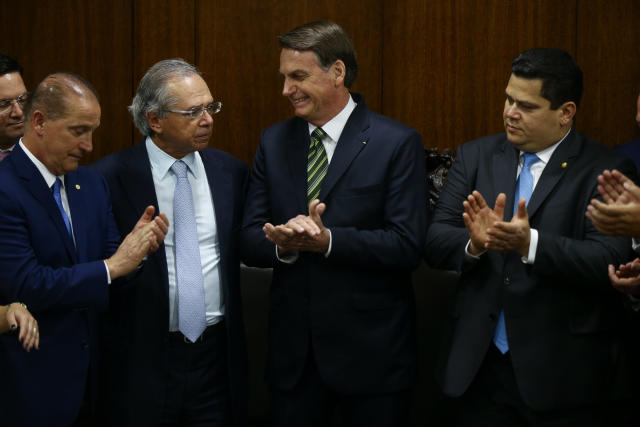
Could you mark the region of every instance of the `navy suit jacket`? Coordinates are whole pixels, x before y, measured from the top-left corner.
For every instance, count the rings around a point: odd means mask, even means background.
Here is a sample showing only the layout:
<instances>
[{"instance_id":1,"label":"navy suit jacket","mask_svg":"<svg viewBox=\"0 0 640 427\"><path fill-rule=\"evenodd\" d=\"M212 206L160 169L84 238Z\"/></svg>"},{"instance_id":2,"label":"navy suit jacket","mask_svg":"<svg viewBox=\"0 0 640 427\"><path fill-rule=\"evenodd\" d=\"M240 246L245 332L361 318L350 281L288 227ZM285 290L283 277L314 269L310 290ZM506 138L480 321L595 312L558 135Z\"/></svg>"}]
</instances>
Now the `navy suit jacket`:
<instances>
[{"instance_id":1,"label":"navy suit jacket","mask_svg":"<svg viewBox=\"0 0 640 427\"><path fill-rule=\"evenodd\" d=\"M636 166L637 170L640 170L640 139L637 139L614 147L615 150L625 155L633 160Z\"/></svg>"},{"instance_id":2,"label":"navy suit jacket","mask_svg":"<svg viewBox=\"0 0 640 427\"><path fill-rule=\"evenodd\" d=\"M307 215L306 188L306 167L309 144L308 123L300 118L292 118L264 130L255 157L245 211L242 234L243 256L248 265L274 268L270 293L268 362L267 374L270 384L281 389L290 389L298 382L311 350L321 376L332 388L345 393L390 392L405 389L414 382L416 370L414 324L415 306L410 272L419 264L426 231L427 214L424 151L420 136L416 131L390 119L371 112L359 95L353 94L357 106L350 116L337 145L321 189L319 199L328 205L321 219L332 234L332 247L329 257L315 253L300 253L296 263L286 264L277 260L275 246L265 238L262 228L265 223L282 224L299 214Z\"/></svg>"},{"instance_id":3,"label":"navy suit jacket","mask_svg":"<svg viewBox=\"0 0 640 427\"><path fill-rule=\"evenodd\" d=\"M52 194L39 171L20 146L16 146L11 156L0 164L0 287L0 305L18 301L25 303L40 325L40 350L25 353L15 336L0 335L0 425L15 426L66 426L75 420L82 402L88 373L96 360L96 311L106 309L108 302L107 272L103 260L117 250L119 238L112 214L106 183L101 176L85 168L67 174L65 179L76 245L69 235Z\"/></svg>"},{"instance_id":4,"label":"navy suit jacket","mask_svg":"<svg viewBox=\"0 0 640 427\"><path fill-rule=\"evenodd\" d=\"M534 189L527 208L531 227L538 230L537 251L533 265L522 263L520 255L514 252L487 251L477 262L465 262L464 249L469 237L462 218L462 201L474 190L478 190L491 207L501 191L506 194L505 220L512 218L518 158L518 152L503 134L485 137L460 146L437 205L427 238L426 259L431 266L462 272L447 328L438 375L446 394L458 397L465 392L481 366L492 340L500 310L504 309L506 327L514 373L524 401L537 410L583 405L612 398L627 391L625 353L620 335L623 296L610 285L607 273L608 264L618 265L630 258L631 239L607 236L598 232L584 214L591 199L598 197L596 177L605 169L616 168L626 174L634 172L633 162L571 129L570 134L555 150Z\"/></svg>"},{"instance_id":5,"label":"navy suit jacket","mask_svg":"<svg viewBox=\"0 0 640 427\"><path fill-rule=\"evenodd\" d=\"M109 319L106 327L108 336L109 392L105 401L113 426L155 426L159 424L165 394L167 365L172 362L167 359L167 335L169 324L168 276L164 244L148 257L141 272L125 285L111 292ZM212 194L221 254L220 265L228 343L227 359L229 367L229 388L231 395L233 426L240 426L246 424L248 387L247 360L239 281L240 265L238 238L249 170L247 165L224 152L208 148L200 152ZM114 214L118 228L123 237L129 232L147 206L152 205L158 210L158 204L146 147L143 141L128 149L109 156L95 163L91 167L105 176L110 189Z\"/></svg>"}]
</instances>

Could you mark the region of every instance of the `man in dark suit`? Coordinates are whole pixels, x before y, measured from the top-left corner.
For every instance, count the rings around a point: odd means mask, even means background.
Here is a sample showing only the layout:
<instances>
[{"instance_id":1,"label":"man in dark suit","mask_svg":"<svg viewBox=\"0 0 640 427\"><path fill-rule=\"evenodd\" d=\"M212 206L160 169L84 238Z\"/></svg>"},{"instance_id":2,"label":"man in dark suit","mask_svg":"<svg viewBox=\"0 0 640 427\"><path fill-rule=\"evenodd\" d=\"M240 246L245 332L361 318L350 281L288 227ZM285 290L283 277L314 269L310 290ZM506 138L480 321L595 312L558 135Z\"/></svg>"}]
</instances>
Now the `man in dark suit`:
<instances>
[{"instance_id":1,"label":"man in dark suit","mask_svg":"<svg viewBox=\"0 0 640 427\"><path fill-rule=\"evenodd\" d=\"M368 110L361 95L348 93L358 71L352 43L342 28L331 22L314 22L299 26L281 37L280 72L284 80L283 95L289 99L297 116L265 129L256 154L245 211L242 234L243 254L248 265L274 268L270 296L269 341L267 374L271 389L273 424L279 426L324 426L337 406L346 425L397 426L406 424L410 398L409 391L416 378L414 311L411 271L419 264L425 233L427 215L424 156L420 135L414 130Z\"/></svg>"},{"instance_id":2,"label":"man in dark suit","mask_svg":"<svg viewBox=\"0 0 640 427\"><path fill-rule=\"evenodd\" d=\"M161 249L147 259L144 270L135 279L132 286L111 293L109 332L111 342L109 358L111 367L108 405L112 424L120 426L195 425L220 426L243 426L247 421L247 360L239 283L240 264L238 238L249 171L248 166L230 155L207 147L213 128L213 117L223 105L214 99L200 73L195 67L181 60L165 60L157 63L149 69L141 81L130 108L136 126L146 139L131 148L105 158L92 166L107 178L118 229L124 232L136 221L130 210L150 204L168 213L170 224L169 231ZM186 194L193 211L187 215L181 211ZM188 306L190 288L199 292L198 300ZM179 165L187 179L181 189ZM201 326L195 331L190 330L189 322L199 322Z\"/></svg>"},{"instance_id":3,"label":"man in dark suit","mask_svg":"<svg viewBox=\"0 0 640 427\"><path fill-rule=\"evenodd\" d=\"M622 311L620 297L608 283L606 265L619 263L628 257L629 240L602 235L584 215L590 200L597 195L596 176L608 167L632 172L633 163L576 131L572 126L582 91L582 71L567 52L555 49L529 49L513 60L503 114L506 133L486 137L460 146L440 197L427 238L426 259L433 266L462 272L437 374L446 394L459 398L459 425L568 426L617 425L614 419L607 420L614 402L628 392L624 355L617 325ZM492 210L485 200L497 202Z\"/></svg>"},{"instance_id":4,"label":"man in dark suit","mask_svg":"<svg viewBox=\"0 0 640 427\"><path fill-rule=\"evenodd\" d=\"M636 167L640 172L640 139L637 139L615 147L616 150L632 159L636 165ZM640 92L637 99L637 108L635 120L640 127Z\"/></svg>"},{"instance_id":5,"label":"man in dark suit","mask_svg":"<svg viewBox=\"0 0 640 427\"><path fill-rule=\"evenodd\" d=\"M14 59L0 52L0 161L9 155L14 146L22 136L24 132L24 113L23 109L28 95L22 77L23 70L19 63Z\"/></svg>"},{"instance_id":6,"label":"man in dark suit","mask_svg":"<svg viewBox=\"0 0 640 427\"><path fill-rule=\"evenodd\" d=\"M153 207L140 207L144 214L132 225L134 229L120 245L106 184L101 176L77 165L84 154L92 150L92 135L100 122L100 108L95 90L81 77L66 73L56 73L46 77L37 87L24 109L28 121L25 134L9 158L0 165L0 305L15 301L25 302L38 318L40 330L33 329L32 334L40 334L40 351L25 353L15 338L0 335L0 426L69 426L80 415L82 423L87 420L96 379L97 347L96 324L97 312L106 309L109 289L122 285L113 281L132 272L147 254L159 247L167 228L166 218L162 215L152 220Z\"/></svg>"}]
</instances>

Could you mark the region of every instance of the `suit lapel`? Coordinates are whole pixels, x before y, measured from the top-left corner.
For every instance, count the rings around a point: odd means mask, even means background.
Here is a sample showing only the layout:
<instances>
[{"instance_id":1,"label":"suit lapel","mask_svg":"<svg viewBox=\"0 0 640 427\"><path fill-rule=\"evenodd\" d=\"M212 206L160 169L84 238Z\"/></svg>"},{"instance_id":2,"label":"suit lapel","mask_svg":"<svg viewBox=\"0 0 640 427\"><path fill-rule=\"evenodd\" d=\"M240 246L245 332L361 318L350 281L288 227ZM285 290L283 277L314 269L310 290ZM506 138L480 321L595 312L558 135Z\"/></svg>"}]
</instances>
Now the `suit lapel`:
<instances>
[{"instance_id":1,"label":"suit lapel","mask_svg":"<svg viewBox=\"0 0 640 427\"><path fill-rule=\"evenodd\" d=\"M506 196L506 202L504 216L505 221L513 216L513 211L515 191L515 185L517 177L518 158L519 153L505 137L501 142L501 145L493 156L492 163L492 169L494 178L494 193L490 195L486 202L492 209L495 204L495 201L499 193L504 192Z\"/></svg>"},{"instance_id":2,"label":"suit lapel","mask_svg":"<svg viewBox=\"0 0 640 427\"><path fill-rule=\"evenodd\" d=\"M567 165L571 165L574 159L578 156L582 146L576 137L576 132L572 129L570 135L556 148L537 183L531 196L527 209L529 218L533 217L538 209L559 181L567 171Z\"/></svg>"},{"instance_id":3,"label":"suit lapel","mask_svg":"<svg viewBox=\"0 0 640 427\"><path fill-rule=\"evenodd\" d=\"M344 128L337 145L323 182L319 198L325 200L340 178L344 174L361 150L366 149L366 143L369 138L369 113L363 99L358 98L358 104L350 116Z\"/></svg>"},{"instance_id":4,"label":"suit lapel","mask_svg":"<svg viewBox=\"0 0 640 427\"><path fill-rule=\"evenodd\" d=\"M76 253L72 238L68 232L57 205L53 197L51 190L47 185L42 175L37 168L24 152L18 144L9 157L10 161L14 162L18 174L25 182L25 186L30 193L42 206L44 210L52 221L64 244L66 250L70 258L75 261L76 259Z\"/></svg>"},{"instance_id":5,"label":"suit lapel","mask_svg":"<svg viewBox=\"0 0 640 427\"><path fill-rule=\"evenodd\" d=\"M293 121L291 132L287 134L284 142L286 145L286 156L294 192L294 198L298 204L298 210L301 212L308 212L307 206L306 197L307 188L306 183L307 173L306 169L307 165L307 157L309 149L310 139L307 122L296 117Z\"/></svg>"},{"instance_id":6,"label":"suit lapel","mask_svg":"<svg viewBox=\"0 0 640 427\"><path fill-rule=\"evenodd\" d=\"M124 158L122 172L118 177L120 186L135 211L135 215L140 216L148 205L154 205L156 214L159 214L159 209L152 176L151 167L144 140L134 146L130 151L130 155Z\"/></svg>"},{"instance_id":7,"label":"suit lapel","mask_svg":"<svg viewBox=\"0 0 640 427\"><path fill-rule=\"evenodd\" d=\"M234 201L231 196L233 190L229 175L225 169L224 164L210 152L206 153L201 152L201 156L205 170L214 206L218 238L221 250L221 257L226 258L226 253L232 227L232 222L233 206L230 204Z\"/></svg>"}]
</instances>

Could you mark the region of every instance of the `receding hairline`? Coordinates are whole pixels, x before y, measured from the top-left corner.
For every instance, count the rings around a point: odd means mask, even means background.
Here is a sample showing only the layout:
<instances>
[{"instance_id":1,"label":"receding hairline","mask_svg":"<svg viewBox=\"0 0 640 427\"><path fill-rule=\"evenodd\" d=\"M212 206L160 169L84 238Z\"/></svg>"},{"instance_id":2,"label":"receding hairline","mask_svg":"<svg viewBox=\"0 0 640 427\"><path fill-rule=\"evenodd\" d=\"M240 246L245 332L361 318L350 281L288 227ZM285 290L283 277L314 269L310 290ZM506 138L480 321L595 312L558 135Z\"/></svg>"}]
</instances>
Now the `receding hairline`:
<instances>
[{"instance_id":1,"label":"receding hairline","mask_svg":"<svg viewBox=\"0 0 640 427\"><path fill-rule=\"evenodd\" d=\"M97 93L93 87L85 80L75 74L63 72L57 72L48 75L43 79L36 90L49 91L53 90L53 87L56 86L63 89L65 93L64 97L67 99L70 94L74 95L78 97L92 98L99 102Z\"/></svg>"}]
</instances>

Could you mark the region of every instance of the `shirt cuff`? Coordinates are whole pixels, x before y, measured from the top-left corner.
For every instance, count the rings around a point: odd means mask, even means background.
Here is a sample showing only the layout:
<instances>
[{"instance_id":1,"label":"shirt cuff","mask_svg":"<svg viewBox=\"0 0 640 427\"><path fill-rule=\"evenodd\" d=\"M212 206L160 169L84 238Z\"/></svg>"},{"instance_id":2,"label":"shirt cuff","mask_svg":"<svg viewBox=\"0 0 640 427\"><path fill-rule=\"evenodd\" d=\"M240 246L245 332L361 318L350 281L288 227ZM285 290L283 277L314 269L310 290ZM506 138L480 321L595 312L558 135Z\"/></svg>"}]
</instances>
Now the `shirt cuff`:
<instances>
[{"instance_id":1,"label":"shirt cuff","mask_svg":"<svg viewBox=\"0 0 640 427\"><path fill-rule=\"evenodd\" d=\"M640 252L640 239L633 237L632 240L632 247L635 252Z\"/></svg>"},{"instance_id":2,"label":"shirt cuff","mask_svg":"<svg viewBox=\"0 0 640 427\"><path fill-rule=\"evenodd\" d=\"M471 242L470 238L465 247L465 260L469 261L474 260L479 260L481 255L482 255L487 251L485 250L484 250L480 253L478 255L474 255L469 252L469 246Z\"/></svg>"},{"instance_id":3,"label":"shirt cuff","mask_svg":"<svg viewBox=\"0 0 640 427\"><path fill-rule=\"evenodd\" d=\"M331 252L332 248L332 235L331 230L327 229L327 230L329 233L329 239L330 239L329 243L328 248L325 254L324 253L325 258L328 258Z\"/></svg>"},{"instance_id":4,"label":"shirt cuff","mask_svg":"<svg viewBox=\"0 0 640 427\"><path fill-rule=\"evenodd\" d=\"M287 254L283 256L280 256L278 251L278 247L279 246L275 245L276 256L278 260L284 263L288 264L292 264L296 262L299 256L299 252L298 251L294 251Z\"/></svg>"},{"instance_id":5,"label":"shirt cuff","mask_svg":"<svg viewBox=\"0 0 640 427\"><path fill-rule=\"evenodd\" d=\"M537 249L538 237L538 233L536 229L530 229L530 241L528 255L527 257L522 257L521 259L523 263L528 264L534 264Z\"/></svg>"},{"instance_id":6,"label":"shirt cuff","mask_svg":"<svg viewBox=\"0 0 640 427\"><path fill-rule=\"evenodd\" d=\"M107 276L108 285L112 284L111 283L111 279L108 267L106 261L103 261L105 268Z\"/></svg>"}]
</instances>

